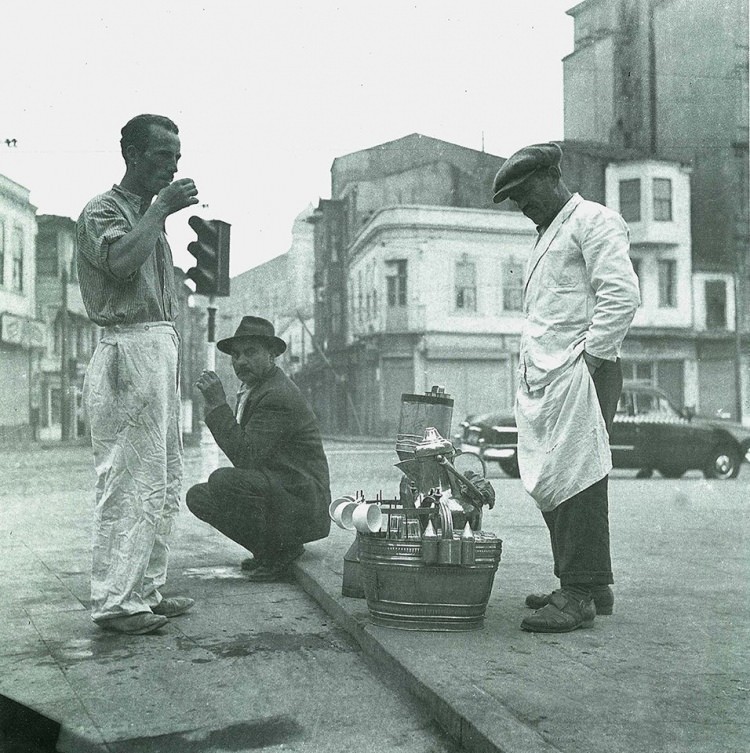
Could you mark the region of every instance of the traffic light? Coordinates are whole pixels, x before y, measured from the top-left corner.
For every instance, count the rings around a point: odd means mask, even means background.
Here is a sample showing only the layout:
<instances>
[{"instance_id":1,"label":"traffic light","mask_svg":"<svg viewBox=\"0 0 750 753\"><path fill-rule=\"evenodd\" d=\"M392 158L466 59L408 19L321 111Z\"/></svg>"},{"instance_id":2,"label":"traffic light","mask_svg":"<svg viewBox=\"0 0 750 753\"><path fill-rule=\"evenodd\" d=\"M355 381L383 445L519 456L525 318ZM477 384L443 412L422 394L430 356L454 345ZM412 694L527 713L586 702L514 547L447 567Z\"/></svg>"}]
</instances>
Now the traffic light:
<instances>
[{"instance_id":1,"label":"traffic light","mask_svg":"<svg viewBox=\"0 0 750 753\"><path fill-rule=\"evenodd\" d=\"M205 220L197 216L191 216L188 221L189 225L197 233L197 240L188 244L188 250L197 260L196 266L189 269L185 275L195 282L197 294L212 296L229 296L229 272L230 224L219 220Z\"/></svg>"}]
</instances>

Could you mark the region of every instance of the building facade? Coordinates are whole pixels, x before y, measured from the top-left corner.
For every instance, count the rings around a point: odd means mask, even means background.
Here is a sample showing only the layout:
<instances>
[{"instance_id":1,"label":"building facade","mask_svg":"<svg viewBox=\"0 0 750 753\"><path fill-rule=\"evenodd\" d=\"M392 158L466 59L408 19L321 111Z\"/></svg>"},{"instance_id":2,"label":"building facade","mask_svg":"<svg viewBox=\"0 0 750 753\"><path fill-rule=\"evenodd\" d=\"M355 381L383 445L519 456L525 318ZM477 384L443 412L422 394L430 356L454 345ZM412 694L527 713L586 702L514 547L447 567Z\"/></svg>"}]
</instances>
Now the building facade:
<instances>
[{"instance_id":1,"label":"building facade","mask_svg":"<svg viewBox=\"0 0 750 753\"><path fill-rule=\"evenodd\" d=\"M731 381L735 399L728 414L750 421L750 229L748 185L748 0L601 0L584 0L567 11L574 19L574 51L564 59L564 139L593 142L636 151L640 156L687 164L691 171L691 232L695 303L706 306L708 320L694 322L703 346L699 359L699 380L704 386ZM732 322L724 323L719 312L731 303Z\"/></svg>"},{"instance_id":2,"label":"building facade","mask_svg":"<svg viewBox=\"0 0 750 753\"><path fill-rule=\"evenodd\" d=\"M349 247L347 365L345 385L359 416L348 424L361 427L364 433L396 437L402 393L423 393L435 385L444 386L454 399L454 414L459 420L468 414L511 408L514 399L522 314L523 271L527 254L536 236L536 229L520 213L466 208L404 205L382 209L375 213Z\"/></svg>"},{"instance_id":3,"label":"building facade","mask_svg":"<svg viewBox=\"0 0 750 753\"><path fill-rule=\"evenodd\" d=\"M38 229L36 241L36 306L38 319L45 323L45 347L41 358L39 438L43 440L73 439L88 434L88 429L82 399L83 382L87 365L98 341L99 329L87 316L79 289L75 249L75 221L67 217L52 215L39 215L37 219Z\"/></svg>"},{"instance_id":4,"label":"building facade","mask_svg":"<svg viewBox=\"0 0 750 753\"><path fill-rule=\"evenodd\" d=\"M0 442L13 442L37 437L40 410L39 399L40 362L46 342L45 326L36 315L35 242L37 232L36 208L29 200L29 190L0 174L0 363Z\"/></svg>"},{"instance_id":5,"label":"building facade","mask_svg":"<svg viewBox=\"0 0 750 753\"><path fill-rule=\"evenodd\" d=\"M321 200L310 220L314 228L314 314L317 349L306 369L296 377L307 393L326 431L375 432L378 427L368 419L371 403L382 388L367 387L366 406L356 404L365 387L355 388L351 382L357 372L352 366L355 351L372 351L373 343L366 347L353 343L351 313L358 304L350 299L361 269L357 270L354 284L351 277L352 245L382 209L401 206L483 209L490 213L502 210L491 202L492 180L504 160L500 157L418 134L411 135L334 159L331 170L331 199ZM372 289L369 306L381 305L385 299ZM408 392L415 382L405 377ZM389 394L398 388L383 388ZM404 342L414 335L410 332Z\"/></svg>"},{"instance_id":6,"label":"building facade","mask_svg":"<svg viewBox=\"0 0 750 753\"><path fill-rule=\"evenodd\" d=\"M194 437L200 434L203 399L194 385L199 374L213 358L216 371L225 386L230 404L234 405L234 392L239 386L229 358L216 351L215 342L233 335L242 317L246 315L260 316L272 322L277 335L287 342L287 351L277 359L278 365L290 376L303 367L315 350L313 308L314 304L313 281L314 272L313 227L309 221L314 209L310 206L296 216L291 229L291 244L286 252L231 279L229 296L215 299L215 327L213 345L208 345L208 298L195 295L184 285L185 273L176 269L176 279L181 281L179 327L183 340L184 361L183 398L183 414L185 431L191 430ZM232 248L232 254L242 253L241 249Z\"/></svg>"},{"instance_id":7,"label":"building facade","mask_svg":"<svg viewBox=\"0 0 750 753\"><path fill-rule=\"evenodd\" d=\"M344 196L321 201L312 218L315 228L315 319L323 357L312 360L299 376L327 431L387 435L396 433L401 392L425 392L438 383L455 397L454 417L460 421L465 415L511 408L517 383L516 364L522 321L522 286L527 256L537 232L530 222L507 203L489 208L491 180L473 197L477 204L484 195L485 207L444 206L439 201L453 201L460 192L445 190L450 170L419 168L437 181L415 181L408 149L400 149L405 165L389 161L390 174L383 175L377 162L374 175L344 171L349 181L334 181ZM632 259L640 281L642 302L623 346L622 360L625 379L662 387L676 403L709 415L733 417L738 395L732 375L737 299L732 272L695 269L692 245L691 166L644 156L636 148L572 141L563 143L563 176L570 189L621 212L630 226ZM370 198L365 212L353 211L352 202L364 194ZM396 203L400 197L423 198L426 203ZM431 140L420 137L420 159ZM440 142L435 142L435 155L447 153ZM404 176L404 191L398 191L398 176ZM368 159L354 161L366 170Z\"/></svg>"}]
</instances>

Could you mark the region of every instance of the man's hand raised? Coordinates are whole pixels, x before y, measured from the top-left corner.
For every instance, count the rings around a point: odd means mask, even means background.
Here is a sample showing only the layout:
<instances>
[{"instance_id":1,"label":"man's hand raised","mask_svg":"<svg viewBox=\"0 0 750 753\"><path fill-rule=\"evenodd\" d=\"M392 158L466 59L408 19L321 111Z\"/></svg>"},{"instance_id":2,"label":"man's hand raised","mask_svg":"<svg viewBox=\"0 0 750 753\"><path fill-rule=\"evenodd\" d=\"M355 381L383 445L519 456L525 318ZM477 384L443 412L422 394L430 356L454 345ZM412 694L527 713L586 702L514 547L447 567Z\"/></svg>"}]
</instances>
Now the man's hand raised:
<instances>
[{"instance_id":1,"label":"man's hand raised","mask_svg":"<svg viewBox=\"0 0 750 753\"><path fill-rule=\"evenodd\" d=\"M208 370L204 370L196 383L196 387L200 390L204 398L206 411L208 412L226 403L226 397L224 389L219 377L215 372Z\"/></svg>"},{"instance_id":2,"label":"man's hand raised","mask_svg":"<svg viewBox=\"0 0 750 753\"><path fill-rule=\"evenodd\" d=\"M161 190L157 196L155 202L162 210L165 217L170 215L184 208L198 203L198 190L193 180L189 178L184 178L174 181Z\"/></svg>"}]
</instances>

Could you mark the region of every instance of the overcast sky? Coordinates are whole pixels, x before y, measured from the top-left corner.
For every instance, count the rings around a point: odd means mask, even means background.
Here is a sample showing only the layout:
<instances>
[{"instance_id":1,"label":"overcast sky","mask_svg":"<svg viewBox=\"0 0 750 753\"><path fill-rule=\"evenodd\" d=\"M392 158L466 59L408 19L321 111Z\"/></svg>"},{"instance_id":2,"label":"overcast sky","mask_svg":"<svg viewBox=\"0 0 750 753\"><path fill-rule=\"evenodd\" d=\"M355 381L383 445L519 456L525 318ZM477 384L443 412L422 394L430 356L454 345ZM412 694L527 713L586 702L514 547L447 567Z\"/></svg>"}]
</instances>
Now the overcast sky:
<instances>
[{"instance_id":1,"label":"overcast sky","mask_svg":"<svg viewBox=\"0 0 750 753\"><path fill-rule=\"evenodd\" d=\"M293 219L311 203L330 196L330 166L335 157L417 132L472 148L485 150L505 157L524 144L563 137L562 58L573 49L573 22L565 12L575 0L441 0L357 2L271 0L267 2L218 0L137 0L128 2L27 0L3 7L0 53L0 172L28 188L39 212L77 217L87 200L121 179L124 167L119 152L119 129L132 115L150 111L171 116L180 128L183 156L178 177L193 177L205 207L196 213L232 223L232 275L287 251ZM183 248L192 237L186 209L167 222L176 263L186 269L193 260ZM4 139L17 138L18 148L5 148Z\"/></svg>"}]
</instances>

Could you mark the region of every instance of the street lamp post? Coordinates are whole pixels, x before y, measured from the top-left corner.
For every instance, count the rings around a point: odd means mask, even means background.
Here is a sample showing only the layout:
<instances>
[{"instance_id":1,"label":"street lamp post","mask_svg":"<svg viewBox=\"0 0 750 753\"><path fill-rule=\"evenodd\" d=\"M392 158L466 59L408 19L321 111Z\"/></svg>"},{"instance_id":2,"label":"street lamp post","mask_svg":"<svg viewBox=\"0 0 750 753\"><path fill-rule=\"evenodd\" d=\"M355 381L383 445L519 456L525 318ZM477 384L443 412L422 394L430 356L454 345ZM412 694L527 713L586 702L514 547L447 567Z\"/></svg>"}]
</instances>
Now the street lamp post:
<instances>
[{"instance_id":1,"label":"street lamp post","mask_svg":"<svg viewBox=\"0 0 750 753\"><path fill-rule=\"evenodd\" d=\"M61 332L60 365L61 385L60 400L61 422L61 440L66 440L70 438L70 406L69 402L70 380L68 361L68 278L67 267L63 260L63 267L61 273L61 280L62 288L60 313L61 319Z\"/></svg>"}]
</instances>

